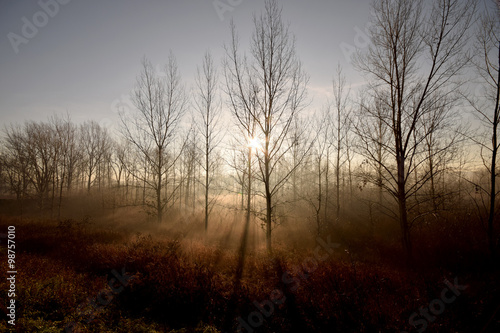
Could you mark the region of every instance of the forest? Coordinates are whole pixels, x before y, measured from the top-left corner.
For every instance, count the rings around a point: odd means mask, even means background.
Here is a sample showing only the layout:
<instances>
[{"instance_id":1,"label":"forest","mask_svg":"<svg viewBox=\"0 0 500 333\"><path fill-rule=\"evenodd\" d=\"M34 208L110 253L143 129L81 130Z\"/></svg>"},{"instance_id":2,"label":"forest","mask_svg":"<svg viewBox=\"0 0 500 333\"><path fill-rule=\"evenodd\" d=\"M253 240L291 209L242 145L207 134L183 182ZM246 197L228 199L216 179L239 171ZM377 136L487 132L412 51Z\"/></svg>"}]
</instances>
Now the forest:
<instances>
[{"instance_id":1,"label":"forest","mask_svg":"<svg viewBox=\"0 0 500 333\"><path fill-rule=\"evenodd\" d=\"M120 121L113 132L93 119L78 123L68 114L55 114L44 120L5 125L0 139L0 254L7 259L10 233L15 228L16 296L16 325L0 322L0 331L35 332L500 332L500 242L498 169L500 106L500 10L495 1L457 0L416 1L373 0L369 47L352 52L352 65L366 79L363 87L351 87L340 64L333 74L330 97L319 110L310 109L309 76L304 70L296 49L293 27L282 14L281 1L267 0L261 13L255 13L253 33L248 41L239 38L237 21L229 24L231 40L224 41L224 58L216 59L209 50L200 57L193 88L185 85L173 49L160 73L145 56L131 97L134 109L118 109ZM9 279L1 280L0 289L9 291ZM1 310L10 313L2 296ZM2 259L2 270L8 272L7 260Z\"/></svg>"}]
</instances>

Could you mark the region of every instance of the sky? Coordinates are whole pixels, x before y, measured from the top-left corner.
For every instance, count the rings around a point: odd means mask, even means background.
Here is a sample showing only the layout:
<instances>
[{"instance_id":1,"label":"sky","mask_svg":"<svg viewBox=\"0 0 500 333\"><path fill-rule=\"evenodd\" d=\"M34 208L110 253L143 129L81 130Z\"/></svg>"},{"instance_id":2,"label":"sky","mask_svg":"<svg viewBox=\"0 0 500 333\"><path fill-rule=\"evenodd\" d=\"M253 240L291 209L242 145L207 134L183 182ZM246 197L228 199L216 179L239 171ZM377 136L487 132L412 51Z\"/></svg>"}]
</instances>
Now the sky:
<instances>
[{"instance_id":1,"label":"sky","mask_svg":"<svg viewBox=\"0 0 500 333\"><path fill-rule=\"evenodd\" d=\"M252 15L264 9L264 0L186 0L180 1L140 0L0 0L0 124L22 123L26 120L42 121L54 114L68 113L76 123L92 119L105 126L111 126L118 121L117 106L132 108L129 95L141 70L141 59L146 56L157 68L166 63L170 51L176 56L182 80L188 89L193 86L197 66L201 65L204 52L210 49L218 65L222 60L224 43L228 43L230 35L229 20L234 19L243 49L247 47L253 27ZM296 37L296 51L310 77L309 94L312 100L310 108L321 108L331 90L331 82L338 64L342 66L349 82L355 87L363 78L353 70L347 54L352 47L365 45L361 33L370 17L370 0L282 0L283 19L290 24L290 30ZM226 11L217 10L215 4L225 5Z\"/></svg>"}]
</instances>

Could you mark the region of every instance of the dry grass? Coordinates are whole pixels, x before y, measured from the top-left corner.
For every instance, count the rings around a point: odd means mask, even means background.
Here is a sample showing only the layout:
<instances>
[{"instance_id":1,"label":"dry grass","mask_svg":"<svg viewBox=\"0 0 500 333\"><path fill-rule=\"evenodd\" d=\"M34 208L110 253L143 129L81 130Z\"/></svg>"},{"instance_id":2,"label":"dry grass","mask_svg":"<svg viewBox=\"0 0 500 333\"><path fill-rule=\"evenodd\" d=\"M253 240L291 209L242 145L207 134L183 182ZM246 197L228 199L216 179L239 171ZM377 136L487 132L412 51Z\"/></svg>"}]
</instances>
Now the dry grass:
<instances>
[{"instance_id":1,"label":"dry grass","mask_svg":"<svg viewBox=\"0 0 500 333\"><path fill-rule=\"evenodd\" d=\"M381 234L368 236L349 226L332 232L341 247L308 273L302 264L311 256L316 245L312 237L292 238L291 234L278 234L274 255L270 258L263 250L257 232L245 261L245 267L241 281L235 281L234 275L239 263L236 249L241 228L231 228L229 223L213 229L205 241L202 232L185 221L178 228L149 226L147 233L136 233L140 226L124 227L118 222L106 224L89 221L20 220L11 218L0 218L0 230L5 230L8 225L16 225L18 279L17 284L17 332L61 332L67 322L78 321L82 332L235 332L240 316L246 319L256 308L253 301L265 302L273 290L279 289L287 299L255 330L261 332L395 332L410 330L408 319L411 314L440 295L445 277L452 281L455 276L471 287L427 328L426 332L470 332L479 330L488 322L498 302L499 290L496 282L500 276L498 267L491 267L476 245L466 248L464 243L477 236L458 229L456 235L469 235L458 239L453 237L453 230L444 230L450 237L443 237L434 230L423 230L415 236L416 241L427 240L418 253L418 262L412 267L403 266L398 244L387 241L390 230L381 230ZM77 308L89 298L96 298L113 276L110 272L123 270L135 278L105 306L100 311L90 323L83 323L86 318ZM282 278L286 271L297 283L285 283ZM7 284L4 278L0 283L0 290L6 290ZM489 328L498 329L498 317ZM6 260L1 260L1 269L6 272ZM1 322L0 330L7 330L6 323ZM1 246L1 255L5 258L5 248Z\"/></svg>"}]
</instances>

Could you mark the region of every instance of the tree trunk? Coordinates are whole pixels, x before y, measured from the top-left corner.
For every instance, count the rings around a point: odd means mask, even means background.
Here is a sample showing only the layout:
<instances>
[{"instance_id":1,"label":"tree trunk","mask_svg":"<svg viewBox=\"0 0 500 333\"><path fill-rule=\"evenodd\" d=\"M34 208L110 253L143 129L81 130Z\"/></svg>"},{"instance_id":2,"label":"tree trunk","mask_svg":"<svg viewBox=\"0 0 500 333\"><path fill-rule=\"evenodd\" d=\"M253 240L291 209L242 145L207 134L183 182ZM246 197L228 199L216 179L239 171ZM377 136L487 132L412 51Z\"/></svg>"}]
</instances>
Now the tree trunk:
<instances>
[{"instance_id":1,"label":"tree trunk","mask_svg":"<svg viewBox=\"0 0 500 333\"><path fill-rule=\"evenodd\" d=\"M252 149L250 146L248 153L248 164L247 168L248 168L247 174L248 172L247 187L247 204L246 215L245 224L244 239L245 245L247 240L248 234L248 230L250 222L251 204L251 191L252 181L251 177L252 173L251 167L252 159ZM243 196L243 191L242 193L242 198Z\"/></svg>"},{"instance_id":2,"label":"tree trunk","mask_svg":"<svg viewBox=\"0 0 500 333\"><path fill-rule=\"evenodd\" d=\"M270 173L269 166L270 162L267 154L268 150L269 141L266 137L266 154L264 163L265 171L265 183L266 209L266 246L268 254L272 254L272 243L271 239L272 231L272 200L270 190Z\"/></svg>"},{"instance_id":3,"label":"tree trunk","mask_svg":"<svg viewBox=\"0 0 500 333\"><path fill-rule=\"evenodd\" d=\"M494 233L494 218L495 212L496 190L496 160L498 152L498 146L497 131L499 120L499 113L500 87L498 84L500 81L500 68L498 72L497 89L496 102L494 114L492 144L491 176L490 201L489 205L488 228L488 242L491 255L494 257L496 256L496 247ZM500 64L500 42L499 44L499 66Z\"/></svg>"},{"instance_id":4,"label":"tree trunk","mask_svg":"<svg viewBox=\"0 0 500 333\"><path fill-rule=\"evenodd\" d=\"M321 232L321 221L320 217L322 206L322 183L321 162L321 157L318 161L318 205L316 209L316 217L317 231L317 235L319 236Z\"/></svg>"},{"instance_id":5,"label":"tree trunk","mask_svg":"<svg viewBox=\"0 0 500 333\"><path fill-rule=\"evenodd\" d=\"M209 215L208 211L209 207L208 208L209 184L209 149L208 140L206 144L205 165L205 231L209 230L208 229L208 215Z\"/></svg>"},{"instance_id":6,"label":"tree trunk","mask_svg":"<svg viewBox=\"0 0 500 333\"><path fill-rule=\"evenodd\" d=\"M266 248L269 254L272 254L272 243L271 239L272 231L272 206L271 197L269 193L269 186L270 185L266 184L266 235Z\"/></svg>"},{"instance_id":7,"label":"tree trunk","mask_svg":"<svg viewBox=\"0 0 500 333\"><path fill-rule=\"evenodd\" d=\"M398 173L398 198L399 214L401 234L403 250L405 251L407 256L407 260L411 263L413 261L412 250L410 235L410 229L408 223L406 196L405 181L405 163L403 154L399 152L397 161Z\"/></svg>"},{"instance_id":8,"label":"tree trunk","mask_svg":"<svg viewBox=\"0 0 500 333\"><path fill-rule=\"evenodd\" d=\"M329 155L330 151L328 146L327 149L326 157L325 178L325 188L324 217L324 223L326 224L328 220L328 216L329 196L329 176L330 156Z\"/></svg>"},{"instance_id":9,"label":"tree trunk","mask_svg":"<svg viewBox=\"0 0 500 333\"><path fill-rule=\"evenodd\" d=\"M58 210L58 219L60 219L61 213L62 202L63 194L64 181L65 177L66 169L64 166L61 178L61 182L59 187L59 191Z\"/></svg>"},{"instance_id":10,"label":"tree trunk","mask_svg":"<svg viewBox=\"0 0 500 333\"><path fill-rule=\"evenodd\" d=\"M161 145L158 149L158 168L157 172L158 182L156 197L157 201L157 221L159 225L162 221L162 212L163 214L162 199L161 195L162 193L162 176L163 154Z\"/></svg>"},{"instance_id":11,"label":"tree trunk","mask_svg":"<svg viewBox=\"0 0 500 333\"><path fill-rule=\"evenodd\" d=\"M338 225L338 223L340 219L340 211L341 207L340 200L340 150L338 145L337 147L336 170L336 197L337 195L336 202L336 221Z\"/></svg>"},{"instance_id":12,"label":"tree trunk","mask_svg":"<svg viewBox=\"0 0 500 333\"><path fill-rule=\"evenodd\" d=\"M435 213L438 209L436 194L435 175L435 168L434 161L432 155L432 151L429 143L428 151L429 155L429 170L430 176L429 174L430 180L432 204Z\"/></svg>"}]
</instances>

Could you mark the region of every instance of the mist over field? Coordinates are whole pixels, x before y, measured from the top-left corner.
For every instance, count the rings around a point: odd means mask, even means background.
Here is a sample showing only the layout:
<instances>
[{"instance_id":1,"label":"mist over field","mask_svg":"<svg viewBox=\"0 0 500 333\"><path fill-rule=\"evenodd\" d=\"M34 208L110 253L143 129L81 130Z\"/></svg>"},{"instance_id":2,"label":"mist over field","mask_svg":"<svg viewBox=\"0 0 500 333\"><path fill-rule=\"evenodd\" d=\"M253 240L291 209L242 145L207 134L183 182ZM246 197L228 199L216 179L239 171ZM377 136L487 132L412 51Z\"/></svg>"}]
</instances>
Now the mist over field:
<instances>
[{"instance_id":1,"label":"mist over field","mask_svg":"<svg viewBox=\"0 0 500 333\"><path fill-rule=\"evenodd\" d=\"M2 332L406 332L500 332L500 244L498 167L500 110L500 7L496 1L458 0L417 1L373 0L369 3L308 4L275 0L168 4L106 3L97 11L95 3L57 0L41 0L36 5L0 3L0 32L6 31L0 64L5 73L0 82L0 247ZM55 50L80 53L70 61L57 56L58 66L51 75L36 75L54 60ZM326 23L336 27L329 41ZM354 22L349 23L343 13L352 13ZM37 53L40 66L31 67ZM10 16L25 12L17 22Z\"/></svg>"}]
</instances>

